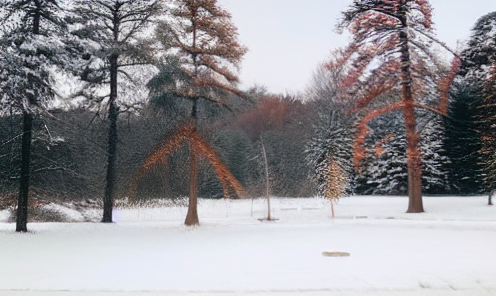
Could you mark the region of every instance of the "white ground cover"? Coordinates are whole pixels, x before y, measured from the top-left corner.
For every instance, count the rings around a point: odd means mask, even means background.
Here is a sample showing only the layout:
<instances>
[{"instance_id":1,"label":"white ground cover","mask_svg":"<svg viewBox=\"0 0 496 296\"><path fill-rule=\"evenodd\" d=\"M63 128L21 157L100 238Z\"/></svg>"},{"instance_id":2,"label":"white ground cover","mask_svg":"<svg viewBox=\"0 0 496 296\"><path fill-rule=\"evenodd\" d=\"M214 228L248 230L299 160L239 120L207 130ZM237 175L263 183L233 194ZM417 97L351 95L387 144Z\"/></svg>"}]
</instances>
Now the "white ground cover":
<instances>
[{"instance_id":1,"label":"white ground cover","mask_svg":"<svg viewBox=\"0 0 496 296\"><path fill-rule=\"evenodd\" d=\"M266 216L266 202L261 199L252 200L201 200L199 208L201 227L188 228L182 225L187 208L173 207L116 210L114 216L115 223L28 223L29 233L15 233L15 224L0 222L0 295L5 296L52 296L69 295L77 296L158 295L216 295L291 295L366 295L471 295L496 295L496 207L487 206L487 197L424 197L425 214L405 214L407 197L347 197L335 207L337 219L330 219L330 203L321 199L272 199L273 216L280 219L275 222L261 222L256 219ZM322 252L348 252L352 256L337 258L322 256ZM0 221L6 218L5 213L0 213Z\"/></svg>"}]
</instances>

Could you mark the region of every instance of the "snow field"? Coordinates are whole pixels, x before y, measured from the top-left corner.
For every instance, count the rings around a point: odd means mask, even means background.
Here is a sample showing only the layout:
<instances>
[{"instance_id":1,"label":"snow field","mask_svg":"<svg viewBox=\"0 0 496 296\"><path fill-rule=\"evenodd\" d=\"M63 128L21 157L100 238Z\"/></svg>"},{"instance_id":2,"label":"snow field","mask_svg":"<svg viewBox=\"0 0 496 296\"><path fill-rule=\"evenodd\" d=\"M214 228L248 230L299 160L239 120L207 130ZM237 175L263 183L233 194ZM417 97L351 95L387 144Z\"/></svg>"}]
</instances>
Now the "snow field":
<instances>
[{"instance_id":1,"label":"snow field","mask_svg":"<svg viewBox=\"0 0 496 296\"><path fill-rule=\"evenodd\" d=\"M29 234L14 233L15 224L0 223L0 295L26 296L65 295L83 296L90 295L257 295L398 295L494 295L496 291L496 208L486 206L487 200L483 197L425 197L426 214L404 214L407 204L407 198L391 197L350 197L342 200L336 207L337 219L330 220L330 203L321 199L272 199L273 216L280 219L275 222L261 222L256 219L266 216L265 200L254 199L252 216L251 200L228 201L220 200L202 200L199 205L200 227L189 228L182 225L187 208L178 207L116 210L113 224L89 223L28 223ZM339 251L352 253L350 257L334 258L321 256L323 251Z\"/></svg>"}]
</instances>

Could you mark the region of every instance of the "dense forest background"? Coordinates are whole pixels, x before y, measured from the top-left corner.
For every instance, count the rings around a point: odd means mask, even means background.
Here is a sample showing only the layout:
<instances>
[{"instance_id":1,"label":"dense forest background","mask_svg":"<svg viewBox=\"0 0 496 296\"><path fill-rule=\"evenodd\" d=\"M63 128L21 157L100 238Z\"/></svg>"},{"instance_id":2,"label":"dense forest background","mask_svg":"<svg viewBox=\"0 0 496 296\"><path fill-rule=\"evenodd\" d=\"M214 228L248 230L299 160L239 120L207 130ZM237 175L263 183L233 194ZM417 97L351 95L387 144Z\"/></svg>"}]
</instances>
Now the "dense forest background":
<instances>
[{"instance_id":1,"label":"dense forest background","mask_svg":"<svg viewBox=\"0 0 496 296\"><path fill-rule=\"evenodd\" d=\"M265 187L265 169L261 154L261 138L266 148L270 172L272 194L282 196L312 196L316 194L315 185L311 178L311 168L305 160L305 150L312 133L312 104L305 104L298 100L261 94L255 103L245 102L230 112L219 112L208 110L203 114L210 114L201 118L199 128L203 136L209 139L222 160L244 187L248 196L262 195ZM107 123L90 110L82 108L73 110L51 110L50 116L36 117L33 142L32 185L34 194L64 198L92 198L101 196L105 186L105 172ZM145 109L141 112L123 117L118 124L120 146L117 163L119 196L135 198L171 198L188 196L188 151L179 151L169 156L168 165L155 167L142 176L137 176L139 168L153 149L182 123L182 119L164 112L155 115ZM17 191L20 160L20 144L17 139L22 132L22 117L17 114L1 117L2 138L7 140L1 146L1 189L3 196ZM209 198L222 198L222 188L217 177L208 164L201 162L199 196ZM137 190L132 190L131 185L137 181ZM208 109L208 104L203 104L203 109Z\"/></svg>"}]
</instances>

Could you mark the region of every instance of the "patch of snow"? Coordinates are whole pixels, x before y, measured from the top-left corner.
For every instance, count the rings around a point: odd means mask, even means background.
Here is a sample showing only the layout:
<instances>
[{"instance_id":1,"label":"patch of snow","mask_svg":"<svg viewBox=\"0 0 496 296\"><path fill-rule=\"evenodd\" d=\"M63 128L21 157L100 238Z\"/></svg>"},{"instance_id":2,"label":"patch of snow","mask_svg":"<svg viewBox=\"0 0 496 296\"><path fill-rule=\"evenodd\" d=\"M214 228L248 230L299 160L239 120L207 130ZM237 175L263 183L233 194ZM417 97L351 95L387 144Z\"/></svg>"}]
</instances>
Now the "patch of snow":
<instances>
[{"instance_id":1,"label":"patch of snow","mask_svg":"<svg viewBox=\"0 0 496 296\"><path fill-rule=\"evenodd\" d=\"M487 206L487 197L424 197L425 214L405 214L408 199L404 197L368 197L344 197L335 207L337 219L330 219L331 211L329 202L319 198L302 199L272 198L272 217L280 219L275 222L261 223L256 219L267 217L266 199L242 200L201 200L198 209L201 227L187 227L182 225L187 209L183 207L120 209L114 213L115 223L29 223L30 234L17 234L13 223L0 223L0 295L23 296L73 295L78 296L178 295L183 296L198 295L209 296L230 295L247 296L304 295L315 296L332 295L359 296L466 295L477 296L496 295L496 251L496 207ZM324 257L323 252L349 252L349 257Z\"/></svg>"},{"instance_id":2,"label":"patch of snow","mask_svg":"<svg viewBox=\"0 0 496 296\"><path fill-rule=\"evenodd\" d=\"M10 210L6 209L5 210L1 210L0 213L0 222L7 222L9 218L11 215L11 214Z\"/></svg>"}]
</instances>

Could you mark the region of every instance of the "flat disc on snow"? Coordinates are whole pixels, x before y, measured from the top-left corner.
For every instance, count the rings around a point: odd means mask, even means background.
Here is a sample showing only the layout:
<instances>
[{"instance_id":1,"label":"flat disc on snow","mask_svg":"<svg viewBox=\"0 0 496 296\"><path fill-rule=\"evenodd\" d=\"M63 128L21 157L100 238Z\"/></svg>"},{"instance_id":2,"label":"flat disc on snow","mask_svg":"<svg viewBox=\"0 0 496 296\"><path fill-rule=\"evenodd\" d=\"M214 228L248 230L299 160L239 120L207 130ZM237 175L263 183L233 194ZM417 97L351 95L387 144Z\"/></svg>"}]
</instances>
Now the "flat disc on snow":
<instances>
[{"instance_id":1,"label":"flat disc on snow","mask_svg":"<svg viewBox=\"0 0 496 296\"><path fill-rule=\"evenodd\" d=\"M350 255L350 253L344 252L322 252L322 255L326 257L349 257Z\"/></svg>"}]
</instances>

